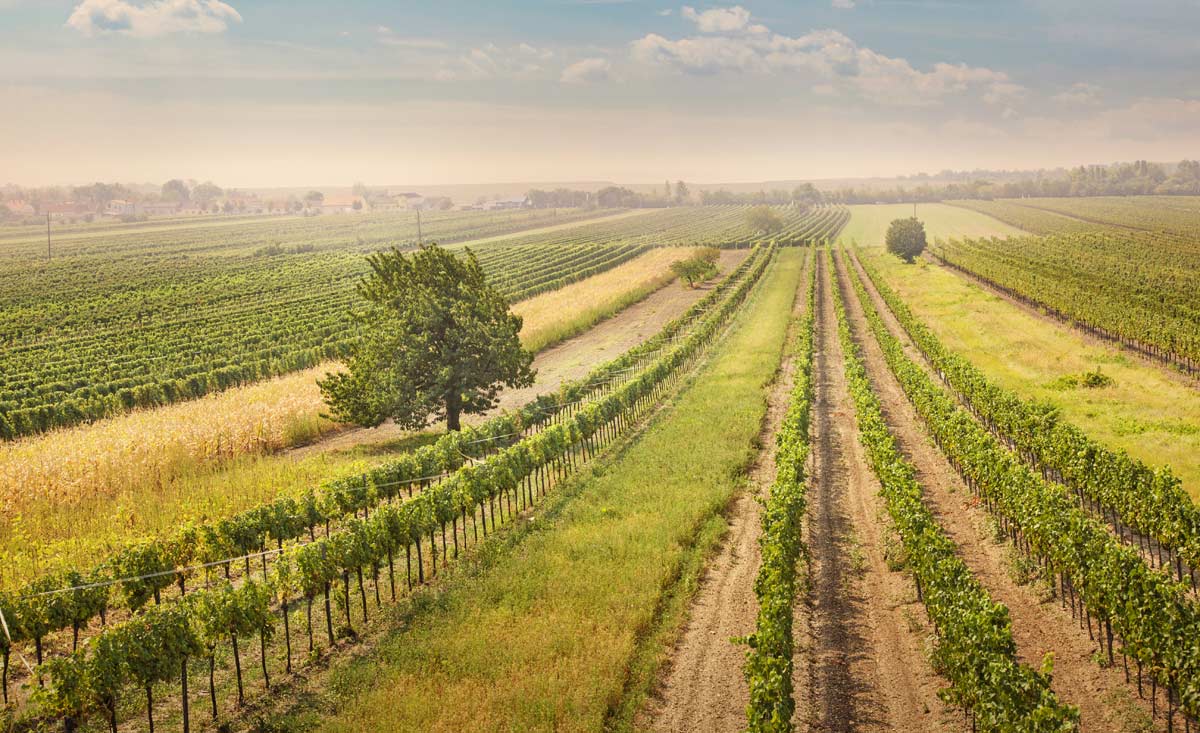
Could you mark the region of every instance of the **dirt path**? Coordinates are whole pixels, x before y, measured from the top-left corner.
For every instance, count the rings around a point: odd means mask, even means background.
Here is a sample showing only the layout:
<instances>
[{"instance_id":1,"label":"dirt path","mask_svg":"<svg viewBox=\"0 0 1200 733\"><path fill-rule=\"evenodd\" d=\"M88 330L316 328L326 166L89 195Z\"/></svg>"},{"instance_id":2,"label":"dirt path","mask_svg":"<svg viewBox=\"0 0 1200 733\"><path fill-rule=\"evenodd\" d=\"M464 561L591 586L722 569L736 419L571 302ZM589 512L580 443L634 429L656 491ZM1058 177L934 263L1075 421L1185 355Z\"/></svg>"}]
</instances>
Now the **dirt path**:
<instances>
[{"instance_id":1,"label":"dirt path","mask_svg":"<svg viewBox=\"0 0 1200 733\"><path fill-rule=\"evenodd\" d=\"M816 382L813 464L807 533L811 561L808 605L797 612L808 623L803 647L797 649L796 728L811 731L908 731L957 730L962 718L945 708L935 695L941 684L925 657L923 647L928 631L911 583L901 573L888 570L884 546L886 527L878 484L869 469L857 437L854 408L850 401L826 265L821 257L818 268Z\"/></svg>"},{"instance_id":2,"label":"dirt path","mask_svg":"<svg viewBox=\"0 0 1200 733\"><path fill-rule=\"evenodd\" d=\"M743 675L746 647L730 640L754 632L758 607L753 585L760 563L759 539L761 535L758 497L768 492L776 477L775 438L787 410L793 385L794 361L788 353L767 396L768 408L760 438L762 448L750 470L748 485L735 496L728 518L729 529L715 557L710 561L689 611L689 616L654 699L648 705L644 716L652 721L649 729L674 733L735 733L745 730L749 692ZM795 299L793 316L802 315L807 302L803 285ZM794 323L785 342L790 345L794 334ZM812 267L811 252L805 266ZM807 268L801 282L808 283Z\"/></svg>"},{"instance_id":3,"label":"dirt path","mask_svg":"<svg viewBox=\"0 0 1200 733\"><path fill-rule=\"evenodd\" d=\"M1151 726L1149 702L1138 700L1124 680L1120 667L1104 668L1092 660L1100 648L1074 618L1035 584L1018 584L1013 554L1007 544L996 542L986 513L975 501L944 456L928 438L921 421L888 368L878 343L871 334L849 280L845 262L839 258L839 279L856 341L862 346L870 379L883 405L885 416L903 452L914 463L927 503L950 538L956 543L959 555L994 599L1008 606L1020 660L1036 668L1048 652L1054 659L1053 687L1062 700L1081 707L1081 730L1107 732L1165 729L1165 725ZM910 356L921 365L919 354L867 283L872 300L892 333L900 338Z\"/></svg>"},{"instance_id":4,"label":"dirt path","mask_svg":"<svg viewBox=\"0 0 1200 733\"><path fill-rule=\"evenodd\" d=\"M706 294L707 288L687 289L673 282L581 334L541 352L534 358L533 367L537 372L536 382L531 387L506 391L501 394L497 408L488 414L464 416L464 423L476 425L501 410L519 407L540 394L555 390L565 382L582 378L596 366L616 357L655 334L668 322L681 314ZM287 454L298 459L314 454L347 449L399 439L411 433L390 423L386 423L376 428L353 428L330 434L322 440L290 450ZM722 273L732 270L749 254L749 250L723 250L718 264Z\"/></svg>"}]
</instances>

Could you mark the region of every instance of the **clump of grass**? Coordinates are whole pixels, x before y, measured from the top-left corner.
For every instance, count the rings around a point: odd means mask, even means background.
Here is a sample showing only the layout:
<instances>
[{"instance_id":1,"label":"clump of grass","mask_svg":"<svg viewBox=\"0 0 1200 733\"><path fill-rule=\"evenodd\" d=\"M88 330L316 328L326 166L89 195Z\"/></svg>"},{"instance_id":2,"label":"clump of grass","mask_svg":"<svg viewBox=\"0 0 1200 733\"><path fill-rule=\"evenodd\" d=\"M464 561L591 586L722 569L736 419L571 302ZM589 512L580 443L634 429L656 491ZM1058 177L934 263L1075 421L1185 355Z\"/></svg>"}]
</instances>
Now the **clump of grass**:
<instances>
[{"instance_id":1,"label":"clump of grass","mask_svg":"<svg viewBox=\"0 0 1200 733\"><path fill-rule=\"evenodd\" d=\"M1115 382L1112 377L1103 373L1099 367L1093 370L1086 371L1080 374L1070 374L1061 376L1051 382L1046 386L1050 389L1058 391L1064 391L1081 388L1088 389L1095 389L1113 386Z\"/></svg>"},{"instance_id":2,"label":"clump of grass","mask_svg":"<svg viewBox=\"0 0 1200 733\"><path fill-rule=\"evenodd\" d=\"M1120 417L1114 422L1113 429L1115 434L1122 436L1140 435L1150 432L1162 432L1174 435L1195 435L1200 434L1200 425L1181 421L1163 420L1143 420L1127 417Z\"/></svg>"}]
</instances>

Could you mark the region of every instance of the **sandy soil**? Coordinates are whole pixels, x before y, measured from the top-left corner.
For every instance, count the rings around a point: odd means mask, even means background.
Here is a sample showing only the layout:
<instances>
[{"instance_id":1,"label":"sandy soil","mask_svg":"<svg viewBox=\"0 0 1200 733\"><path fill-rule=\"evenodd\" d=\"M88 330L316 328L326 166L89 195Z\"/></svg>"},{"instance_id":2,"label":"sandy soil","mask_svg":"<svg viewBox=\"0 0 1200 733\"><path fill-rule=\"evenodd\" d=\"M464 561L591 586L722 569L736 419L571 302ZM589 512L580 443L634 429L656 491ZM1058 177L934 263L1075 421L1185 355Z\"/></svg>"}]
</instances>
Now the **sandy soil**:
<instances>
[{"instance_id":1,"label":"sandy soil","mask_svg":"<svg viewBox=\"0 0 1200 733\"><path fill-rule=\"evenodd\" d=\"M907 731L952 730L961 727L961 718L945 708L935 695L941 684L924 655L924 644L929 632L912 584L903 574L888 570L882 540L888 531L877 486L857 437L854 408L848 392L828 277L822 259L818 273L815 435L808 521L808 544L811 555L810 590L800 613L807 622L807 638L797 652L797 729L812 731Z\"/></svg>"},{"instance_id":2,"label":"sandy soil","mask_svg":"<svg viewBox=\"0 0 1200 733\"><path fill-rule=\"evenodd\" d=\"M1069 612L1034 585L1016 583L1010 547L994 540L985 511L976 503L947 460L928 438L922 422L887 366L877 341L872 337L841 262L840 276L856 341L862 346L870 378L884 408L885 414L903 452L914 463L929 506L957 547L960 556L994 599L1008 605L1020 660L1036 668L1047 653L1054 655L1054 689L1062 699L1080 707L1082 731L1120 731L1165 729L1165 721L1149 729L1150 701L1139 700L1124 680L1120 665L1105 669L1092 660L1100 648ZM920 364L919 354L867 282L875 307L882 315L891 332L904 342L908 353Z\"/></svg>"},{"instance_id":3,"label":"sandy soil","mask_svg":"<svg viewBox=\"0 0 1200 733\"><path fill-rule=\"evenodd\" d=\"M652 730L679 733L734 733L745 730L749 692L743 675L746 647L732 642L732 637L744 637L754 632L758 606L753 586L760 562L759 540L761 533L758 497L767 494L776 477L775 437L786 413L793 384L794 362L788 354L767 396L768 408L760 438L763 447L750 469L748 485L735 496L728 517L728 531L714 558L709 563L689 611L688 619L655 694L646 712ZM807 302L802 291L796 297L794 315L801 315Z\"/></svg>"},{"instance_id":4,"label":"sandy soil","mask_svg":"<svg viewBox=\"0 0 1200 733\"><path fill-rule=\"evenodd\" d=\"M463 423L478 424L500 410L517 408L540 394L555 390L565 382L581 378L597 365L612 359L657 333L666 323L684 312L707 292L706 288L688 289L673 282L580 335L539 353L535 358L533 366L537 373L534 386L502 392L497 408L487 414L464 416ZM299 458L329 451L343 450L402 438L410 433L389 422L376 428L351 428L332 434L314 443L292 449L286 454ZM723 250L719 263L721 273L728 272L749 255L749 250Z\"/></svg>"}]
</instances>

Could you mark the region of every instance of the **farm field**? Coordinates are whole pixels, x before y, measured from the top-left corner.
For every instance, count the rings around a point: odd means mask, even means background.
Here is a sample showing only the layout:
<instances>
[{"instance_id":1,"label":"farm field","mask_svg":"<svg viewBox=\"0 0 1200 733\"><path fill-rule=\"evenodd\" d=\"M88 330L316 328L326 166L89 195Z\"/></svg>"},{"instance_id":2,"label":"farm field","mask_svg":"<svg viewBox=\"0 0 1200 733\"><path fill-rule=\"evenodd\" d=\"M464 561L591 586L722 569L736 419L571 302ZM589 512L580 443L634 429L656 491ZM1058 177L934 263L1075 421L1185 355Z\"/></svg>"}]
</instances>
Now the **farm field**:
<instances>
[{"instance_id":1,"label":"farm field","mask_svg":"<svg viewBox=\"0 0 1200 733\"><path fill-rule=\"evenodd\" d=\"M1025 468L1002 472L1009 455L995 441L986 461L998 472L984 481L968 457L971 445L980 450L986 430L960 409L954 411L952 399L932 385L933 374L910 359L920 359L920 353L907 343L901 329L880 317L879 300L873 300L847 254L835 258L836 281L846 305L849 338L861 355L865 378L881 407L888 433L910 465L911 479L921 490L922 502L945 537L946 546L974 577L980 590L1002 605L1011 621L1012 641L999 646L1015 651L1015 661L1036 670L1046 655L1054 656L1054 676L1020 684L1023 673L1000 674L985 684L1004 689L1015 683L1044 690L1017 703L1024 693L990 709L981 703L978 713L1003 716L1039 708L1069 721L1074 716L1066 706L1076 706L1081 730L1159 730L1162 721L1152 721L1149 701L1140 699L1118 670L1100 662L1092 636L1077 625L1074 608L1068 611L1057 603L1034 568L1013 571L1021 548L1001 542L984 509L986 505L994 515L1005 515L1010 505L972 502L972 496L997 497L1008 475L1012 489L1026 483L1032 491L1040 480ZM1038 539L1037 552L1047 552L1045 542L1073 543L1085 531L1060 529ZM914 572L930 572L919 558L924 549L913 549L924 542L907 531L904 539ZM1052 490L1042 495L1047 504L1029 503L1029 511L1053 513L1061 522L1070 513L1048 505ZM985 647L977 640L963 650L979 656ZM892 513L899 525L912 519ZM1072 569L1071 576L1082 583L1085 576ZM888 499L889 504L906 495L902 493Z\"/></svg>"},{"instance_id":2,"label":"farm field","mask_svg":"<svg viewBox=\"0 0 1200 733\"><path fill-rule=\"evenodd\" d=\"M427 613L416 612L405 629L382 641L379 656L335 670L327 687L346 692L333 701L335 708L311 727L320 730L594 730L629 719L652 679L697 573L722 530L721 510L738 488L765 410L764 390L779 362L789 315L801 278L801 251L785 251L713 360L632 445L570 488L560 503L524 531L519 550L499 556L440 596ZM691 436L693 450L675 451L680 434ZM481 596L491 600L482 608L475 600Z\"/></svg>"},{"instance_id":3,"label":"farm field","mask_svg":"<svg viewBox=\"0 0 1200 733\"><path fill-rule=\"evenodd\" d=\"M497 3L255 2L248 0L0 0L0 55L13 69L0 89L0 630L0 733L1200 733L1200 84L1200 0L1081 2L736 1L676 4L610 0Z\"/></svg>"},{"instance_id":4,"label":"farm field","mask_svg":"<svg viewBox=\"0 0 1200 733\"><path fill-rule=\"evenodd\" d=\"M1170 466L1192 496L1200 499L1200 464L1195 457L1200 446L1200 396L1192 385L1136 357L1091 339L1057 322L1029 311L942 267L924 263L908 268L883 253L879 240L864 243L859 253L954 352L966 358L1002 386L1026 398L1046 401L1062 409L1065 418L1105 445L1125 451L1153 466ZM1093 389L1067 387L1065 381L1097 369L1112 378L1112 385ZM855 217L869 213L855 208Z\"/></svg>"},{"instance_id":5,"label":"farm field","mask_svg":"<svg viewBox=\"0 0 1200 733\"><path fill-rule=\"evenodd\" d=\"M88 254L36 264L18 257L0 262L0 339L7 345L0 362L0 435L9 438L105 417L132 409L192 399L213 392L312 367L342 355L356 334L349 310L356 297L354 285L369 269L362 255L390 243L409 245L397 235L362 236L348 243L342 231L328 244L307 243L302 247L268 244L250 251L227 244L227 237L206 233L196 242L177 244L170 231L158 240L137 235L113 244L102 254ZM490 279L512 301L524 300L621 265L653 247L678 245L748 246L755 236L745 224L743 207L708 207L693 209L661 209L634 216L608 218L543 234L516 235L482 244L475 251ZM780 209L786 222L778 236L797 241L823 236L842 224L847 213L837 206L810 210ZM494 215L484 211L476 217L448 216L448 238L467 238L490 226ZM530 223L520 211L500 220Z\"/></svg>"},{"instance_id":6,"label":"farm field","mask_svg":"<svg viewBox=\"0 0 1200 733\"><path fill-rule=\"evenodd\" d=\"M1143 198L1129 200L1102 198L1084 200L1028 199L969 205L979 211L995 210L996 215L1045 235L1007 241L967 237L946 242L932 250L937 258L985 281L1010 296L1043 309L1059 319L1076 324L1090 334L1112 340L1193 375L1200 371L1200 335L1194 327L1200 314L1194 296L1200 286L1200 247L1196 246L1200 201L1195 197L1170 197L1166 202Z\"/></svg>"},{"instance_id":7,"label":"farm field","mask_svg":"<svg viewBox=\"0 0 1200 733\"><path fill-rule=\"evenodd\" d=\"M9 492L0 518L0 555L4 560L0 588L10 586L15 579L79 564L139 536L157 536L184 521L222 518L280 495L294 494L333 478L382 461L423 437L387 424L375 429L341 427L319 417L325 407L315 381L333 365L324 366L181 404L143 411L0 446L0 482ZM567 334L611 311L614 315L565 342L543 349L533 363L539 375L533 387L505 392L496 410L516 409L539 394L552 391L635 346L685 310L708 291L667 285L670 265L682 251L662 247L609 272L523 302L515 309L528 317L526 331L545 343L547 334ZM720 270L728 272L745 258L747 250L723 251Z\"/></svg>"},{"instance_id":8,"label":"farm field","mask_svg":"<svg viewBox=\"0 0 1200 733\"><path fill-rule=\"evenodd\" d=\"M169 251L173 254L187 253L202 256L249 253L274 243L282 247L311 246L314 250L369 246L414 246L418 237L416 211L396 211L310 216L201 217L157 219L134 223L108 222L69 225L53 224L50 231L54 257L94 256L102 258L123 252ZM422 212L422 235L429 240L450 243L506 235L516 231L559 227L585 220L637 214L633 211L613 214L595 209L539 210L488 212ZM0 227L0 256L7 260L42 261L46 255L46 228L41 224L31 227Z\"/></svg>"},{"instance_id":9,"label":"farm field","mask_svg":"<svg viewBox=\"0 0 1200 733\"><path fill-rule=\"evenodd\" d=\"M703 351L707 344L719 331L734 313L737 305L748 294L765 266L769 263L769 254L757 253L750 258L754 262L747 261L737 267L736 271L716 288L706 292L701 302L689 310L684 319L673 319L652 343L636 347L626 355L604 367L594 371L588 379L576 382L560 396L534 403L532 411L527 406L518 415L496 419L478 429L471 429L476 435L501 433L502 437L511 433L514 420L522 421L535 431L542 430L544 435L533 434L527 439L536 443L543 442L543 437L553 441L555 435L566 435L561 432L567 428L560 417L547 422L547 416L541 416L542 410L541 405L554 404L556 399L566 401L563 405L567 410L563 415L576 415L576 410L572 408L571 396L596 394L597 407L616 410L612 415L614 420L628 410L632 410L631 416L643 415L650 404L637 399L630 408L625 407L630 395L644 394L648 397L657 394L670 381L678 378L672 370L688 368ZM539 468L536 478L536 483L542 492L555 483L555 477L562 478L563 473L589 453L587 446L572 446L566 444L561 448L564 452L561 458L555 458L552 463L553 475L545 474ZM639 379L630 381L630 377L619 377L617 386L603 387L592 386L597 376L608 373L620 375L631 370L623 367L630 364L649 364L652 370L646 374L649 379ZM626 429L628 424L623 417L618 426L615 422L609 426L597 425L595 429L603 427L602 434L597 433L587 443L610 441L614 433ZM469 447L476 442L468 436L450 435L440 439L438 445L449 443L459 446L460 450L480 451L479 447ZM410 508L419 507L429 492L452 491L453 479L450 486L436 485L419 495L415 503L410 503ZM428 550L433 554L434 564L422 565L421 581L429 574L437 575L436 564L438 550L430 546ZM6 601L0 600L0 610L4 610L10 619L30 618L25 611L17 611L12 606L4 607ZM485 504L478 510L482 517L491 520L494 529L496 518L492 511L499 509L504 514L501 504L493 504L490 512ZM415 455L436 456L445 448L430 446L417 449ZM352 520L347 526L335 528L333 537L355 532L358 525ZM330 486L321 490L335 496L346 490L344 482L335 482ZM456 525L455 552L457 557L460 539L457 534L457 526L464 530L460 541L469 543L465 525ZM380 467L386 471L404 470L405 457L401 455L399 463L393 460L391 467ZM677 343L666 356L654 357L664 350L659 346L665 343ZM581 415L569 418L568 423L584 420L587 416ZM510 497L513 501L524 502L526 497L523 491L520 497ZM275 500L275 505L286 505L290 499ZM186 547L186 552L206 551L195 547ZM497 448L501 452L495 457L501 460L507 449ZM420 546L418 545L417 559L420 565ZM519 443L510 450L518 449L525 443ZM248 584L246 592L252 592L253 587ZM252 513L245 516L249 519L256 515ZM136 617L131 623L141 623ZM334 642L331 627L330 642ZM440 553L446 552L444 543ZM593 423L579 422L580 426ZM134 548L128 548L136 552L143 552ZM485 524L483 528L486 537L487 529ZM510 502L508 512L513 510ZM41 646L39 646L39 660L41 655ZM418 472L429 470L418 468ZM119 557L129 555L122 552ZM31 627L16 626L18 629ZM528 500L534 500L531 493ZM366 607L363 611L365 622ZM251 570L247 564L247 574ZM153 594L158 597L158 589ZM267 563L264 559L264 572ZM488 449L482 448L486 455ZM321 538L318 543L326 542ZM480 539L475 535L476 542ZM531 481L536 477L530 476Z\"/></svg>"},{"instance_id":10,"label":"farm field","mask_svg":"<svg viewBox=\"0 0 1200 733\"><path fill-rule=\"evenodd\" d=\"M916 205L917 217L924 222L930 242L958 237L1014 236L1026 233L989 216L983 216L946 204L922 204ZM894 219L912 216L914 208L911 204L871 204L850 206L851 216L838 238L846 243L856 242L864 246L874 246L882 243L889 224Z\"/></svg>"},{"instance_id":11,"label":"farm field","mask_svg":"<svg viewBox=\"0 0 1200 733\"><path fill-rule=\"evenodd\" d=\"M1193 570L1200 566L1200 513L1187 492L1195 492L1194 446L1145 445L1151 430L1129 431L1152 414L1192 426L1197 392L1183 377L1114 350L929 261L906 266L873 241L902 207L856 206L837 247L760 245L720 253L721 278L695 291L669 282L665 269L687 250L656 247L613 269L517 304L531 319L584 331L538 353L539 383L504 395L504 412L470 420L463 434L343 428L292 450L225 461L216 472L187 477L119 531L64 516L58 530L14 522L5 551L29 573L73 567L0 599L0 610L18 622L26 655L34 637L56 696L28 698L31 677L14 672L20 711L73 703L62 695L70 670L116 658L132 676L141 664L104 640L207 624L221 602L245 608L241 630L210 632L216 646L184 660L164 646L171 672L156 672L144 697L124 688L110 712L128 729L179 728L185 698L190 722L247 720L238 699L286 730L757 730L776 720L806 730L1035 730L1156 731L1180 727L1199 683L1200 659L1183 636L1158 633L1163 626L1200 631ZM91 577L106 585L108 623L101 628L84 586L75 589L85 656L70 657L70 618L29 592ZM967 208L924 205L932 237L1021 237L1009 225ZM1115 383L1088 389L1069 383L1096 363ZM77 546L43 541L68 526L83 539ZM39 568L15 548L39 536ZM200 689L180 696L179 664Z\"/></svg>"}]
</instances>

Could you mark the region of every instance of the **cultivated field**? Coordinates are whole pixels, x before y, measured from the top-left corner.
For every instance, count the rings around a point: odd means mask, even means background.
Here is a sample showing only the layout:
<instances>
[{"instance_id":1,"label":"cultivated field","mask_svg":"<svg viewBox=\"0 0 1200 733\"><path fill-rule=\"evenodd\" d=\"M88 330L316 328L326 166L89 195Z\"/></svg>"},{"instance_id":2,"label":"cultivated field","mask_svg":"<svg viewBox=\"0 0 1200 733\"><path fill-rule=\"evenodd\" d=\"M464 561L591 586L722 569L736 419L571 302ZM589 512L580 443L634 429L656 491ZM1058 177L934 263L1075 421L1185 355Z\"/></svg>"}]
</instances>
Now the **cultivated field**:
<instances>
[{"instance_id":1,"label":"cultivated field","mask_svg":"<svg viewBox=\"0 0 1200 733\"><path fill-rule=\"evenodd\" d=\"M15 581L87 562L142 536L157 536L182 522L220 519L283 494L295 494L351 470L383 460L387 453L405 449L422 436L389 427L348 430L320 416L326 409L315 381L337 365L330 364L183 403L137 412L0 445L0 485L6 492L0 517L0 588L11 587ZM527 318L522 338L528 348L541 352L534 363L539 375L534 387L505 394L499 409L516 409L539 394L557 389L563 382L583 378L591 368L631 348L701 297L705 291L663 287L673 280L668 266L687 252L678 248L657 248L611 271L519 303L514 310ZM731 269L747 252L733 249L724 256L724 269ZM654 293L661 293L643 306L629 307ZM596 322L620 313L601 329ZM583 336L552 347L580 331ZM287 448L288 455L272 457Z\"/></svg>"},{"instance_id":2,"label":"cultivated field","mask_svg":"<svg viewBox=\"0 0 1200 733\"><path fill-rule=\"evenodd\" d=\"M520 300L525 344L538 348L536 385L503 394L500 410L471 419L460 434L322 424L314 395L291 406L276 391L309 372L10 443L9 472L29 466L47 492L6 525L7 574L0 608L14 633L4 639L8 712L21 730L67 718L89 729L535 731L1190 731L1200 715L1200 507L1200 389L1186 373L1186 322L1198 302L1190 286L1194 198L1030 199L917 205L931 244L921 259L906 265L881 246L891 221L913 215L911 204L783 209L776 234L749 236L743 207L676 207L492 236L478 244L493 282ZM103 443L104 431L161 431L193 419L200 453L177 456L169 440L145 448L158 472L132 467L136 441ZM695 245L724 245L717 274L696 290L674 283L668 269ZM58 482L49 449L82 451L70 470L140 487L135 494ZM246 433L220 458L208 442L223 429L200 416L230 414L231 425L264 425L261 447ZM1071 311L1047 301L1072 290L1096 295ZM1075 328L1087 306L1107 319Z\"/></svg>"},{"instance_id":3,"label":"cultivated field","mask_svg":"<svg viewBox=\"0 0 1200 733\"><path fill-rule=\"evenodd\" d=\"M32 434L141 408L177 402L307 368L343 355L356 333L351 315L356 283L370 269L362 254L389 246L412 247L407 230L388 236L386 224L367 219L363 225L377 227L350 240L340 217L287 220L302 232L286 236L313 238L294 245L262 241L258 222L240 240L222 227L126 233L79 252L44 263L16 246L0 263L0 337L7 346L0 358L0 439ZM636 216L615 217L541 233L494 238L472 248L491 279L511 301L520 301L583 280L629 261L653 247L709 245L744 248L764 238L747 227L741 207L714 207L687 211L663 209ZM444 225L425 234L433 242L438 232L448 241L546 223L545 215L479 213L446 215ZM784 227L773 236L791 242L820 238L844 222L845 210L831 207L813 210L783 209Z\"/></svg>"}]
</instances>

